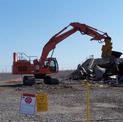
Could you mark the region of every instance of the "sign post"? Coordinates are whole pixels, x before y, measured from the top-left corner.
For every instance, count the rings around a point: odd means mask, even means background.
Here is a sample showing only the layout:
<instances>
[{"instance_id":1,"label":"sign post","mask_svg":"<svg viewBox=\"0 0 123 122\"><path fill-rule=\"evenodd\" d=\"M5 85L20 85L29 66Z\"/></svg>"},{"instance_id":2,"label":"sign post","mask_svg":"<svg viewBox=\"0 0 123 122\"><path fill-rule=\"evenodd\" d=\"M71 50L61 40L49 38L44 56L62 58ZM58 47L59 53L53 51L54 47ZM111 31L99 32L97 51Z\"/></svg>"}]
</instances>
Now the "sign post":
<instances>
[{"instance_id":1,"label":"sign post","mask_svg":"<svg viewBox=\"0 0 123 122\"><path fill-rule=\"evenodd\" d=\"M86 87L86 122L90 122L90 85L88 81L87 80Z\"/></svg>"}]
</instances>

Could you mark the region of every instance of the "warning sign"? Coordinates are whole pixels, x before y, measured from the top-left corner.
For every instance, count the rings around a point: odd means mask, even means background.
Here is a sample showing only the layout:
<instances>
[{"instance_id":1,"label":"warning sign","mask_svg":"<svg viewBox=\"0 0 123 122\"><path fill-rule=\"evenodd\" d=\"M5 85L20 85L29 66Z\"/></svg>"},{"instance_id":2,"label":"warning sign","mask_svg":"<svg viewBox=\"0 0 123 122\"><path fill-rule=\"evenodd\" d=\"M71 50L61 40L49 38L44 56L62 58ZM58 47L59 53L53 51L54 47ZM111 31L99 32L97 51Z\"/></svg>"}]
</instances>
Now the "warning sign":
<instances>
[{"instance_id":1,"label":"warning sign","mask_svg":"<svg viewBox=\"0 0 123 122\"><path fill-rule=\"evenodd\" d=\"M46 93L39 93L36 95L37 107L37 112L44 112L48 110L48 99L47 101L48 98Z\"/></svg>"},{"instance_id":2,"label":"warning sign","mask_svg":"<svg viewBox=\"0 0 123 122\"><path fill-rule=\"evenodd\" d=\"M36 99L35 94L31 94L25 93L21 96L20 105L20 113L29 114L34 114L35 112Z\"/></svg>"}]
</instances>

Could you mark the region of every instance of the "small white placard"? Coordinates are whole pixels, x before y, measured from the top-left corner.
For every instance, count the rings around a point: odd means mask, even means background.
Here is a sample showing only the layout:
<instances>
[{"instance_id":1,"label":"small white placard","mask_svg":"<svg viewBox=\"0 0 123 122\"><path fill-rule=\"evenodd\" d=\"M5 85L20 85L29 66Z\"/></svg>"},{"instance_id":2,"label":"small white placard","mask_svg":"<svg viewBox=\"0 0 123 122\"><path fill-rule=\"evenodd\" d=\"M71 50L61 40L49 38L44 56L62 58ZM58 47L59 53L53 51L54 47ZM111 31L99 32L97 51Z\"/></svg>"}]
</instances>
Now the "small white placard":
<instances>
[{"instance_id":1,"label":"small white placard","mask_svg":"<svg viewBox=\"0 0 123 122\"><path fill-rule=\"evenodd\" d=\"M34 114L35 112L36 101L36 97L35 94L23 93L22 97L21 95L20 106L20 113L29 114Z\"/></svg>"}]
</instances>

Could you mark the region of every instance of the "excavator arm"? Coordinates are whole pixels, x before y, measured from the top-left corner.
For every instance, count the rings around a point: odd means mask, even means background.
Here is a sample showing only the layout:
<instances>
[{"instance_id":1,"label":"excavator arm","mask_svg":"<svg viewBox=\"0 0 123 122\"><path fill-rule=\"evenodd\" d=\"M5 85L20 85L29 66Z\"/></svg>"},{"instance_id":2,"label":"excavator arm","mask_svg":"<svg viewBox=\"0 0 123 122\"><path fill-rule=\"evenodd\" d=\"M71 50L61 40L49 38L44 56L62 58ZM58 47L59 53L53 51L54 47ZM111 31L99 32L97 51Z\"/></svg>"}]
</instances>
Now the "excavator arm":
<instances>
[{"instance_id":1,"label":"excavator arm","mask_svg":"<svg viewBox=\"0 0 123 122\"><path fill-rule=\"evenodd\" d=\"M44 47L42 53L41 57L39 61L39 62L41 66L45 64L44 63L50 51L55 48L55 47L58 43L62 41L66 38L78 31L82 34L84 35L84 34L92 37L91 40L104 41L105 43L106 44L111 41L111 38L106 34L108 33L105 33L94 28L85 24L83 24L75 22L76 23L71 23L66 27L52 37ZM105 57L110 55L111 51L110 49L109 52L110 53L105 54L107 53L103 53L102 57ZM70 26L72 27L73 28L68 31L66 31L69 26ZM103 48L105 47L104 45ZM105 51L104 48L103 50Z\"/></svg>"}]
</instances>

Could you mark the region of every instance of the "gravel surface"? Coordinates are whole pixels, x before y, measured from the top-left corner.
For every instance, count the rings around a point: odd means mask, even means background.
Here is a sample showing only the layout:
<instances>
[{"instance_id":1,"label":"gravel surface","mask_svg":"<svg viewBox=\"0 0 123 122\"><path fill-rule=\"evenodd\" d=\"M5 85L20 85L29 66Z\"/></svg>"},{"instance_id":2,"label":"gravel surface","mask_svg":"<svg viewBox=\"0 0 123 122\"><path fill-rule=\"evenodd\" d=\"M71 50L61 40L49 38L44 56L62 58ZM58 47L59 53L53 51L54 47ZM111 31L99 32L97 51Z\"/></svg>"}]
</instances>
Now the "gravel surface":
<instances>
[{"instance_id":1,"label":"gravel surface","mask_svg":"<svg viewBox=\"0 0 123 122\"><path fill-rule=\"evenodd\" d=\"M76 81L69 83L65 82L54 86L42 84L38 84L31 86L23 86L19 80L18 84L17 82L10 83L4 81L6 80L1 80L0 83L0 122L86 122L86 88L83 86L81 81ZM92 87L90 91L90 97L91 102L90 107L91 122L123 122L123 88L121 87ZM19 109L21 94L24 93L38 93L36 92L47 93L48 95L48 111L46 112L37 112L33 115L20 114Z\"/></svg>"}]
</instances>

